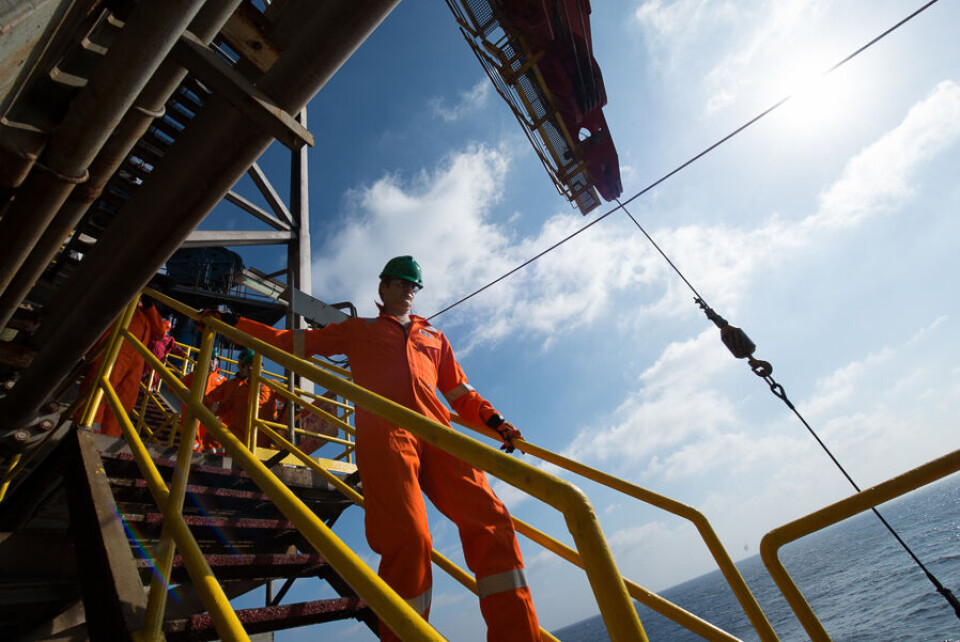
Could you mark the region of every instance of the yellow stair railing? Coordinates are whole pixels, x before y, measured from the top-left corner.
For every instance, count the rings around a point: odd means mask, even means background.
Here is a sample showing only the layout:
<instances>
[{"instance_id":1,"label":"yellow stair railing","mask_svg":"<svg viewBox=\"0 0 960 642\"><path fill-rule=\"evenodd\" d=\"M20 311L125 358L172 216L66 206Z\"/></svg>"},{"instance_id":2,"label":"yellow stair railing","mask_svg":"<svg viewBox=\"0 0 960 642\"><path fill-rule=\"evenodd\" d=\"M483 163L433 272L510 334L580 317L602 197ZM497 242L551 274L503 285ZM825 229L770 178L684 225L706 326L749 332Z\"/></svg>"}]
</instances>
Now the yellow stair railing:
<instances>
[{"instance_id":1,"label":"yellow stair railing","mask_svg":"<svg viewBox=\"0 0 960 642\"><path fill-rule=\"evenodd\" d=\"M112 332L108 350L89 395L83 420L89 423L104 397L120 421L121 429L156 502L164 511L163 537L155 555L156 567L143 628L134 634L137 641L163 640L161 628L167 593L167 585L174 552L178 550L220 637L229 641L249 639L181 514L185 485L188 477L194 437L198 420L203 422L234 459L297 529L389 627L405 640L443 640L441 636L351 550L201 403L214 333L213 329L204 330L197 376L190 390L134 336L126 329L136 309L136 300L131 303ZM166 487L109 379L122 340L128 341L188 409L188 419L185 423L171 487ZM154 296L178 308L182 306L160 295Z\"/></svg>"},{"instance_id":2,"label":"yellow stair railing","mask_svg":"<svg viewBox=\"0 0 960 642\"><path fill-rule=\"evenodd\" d=\"M695 526L758 634L761 640L778 640L775 632L706 517L694 508L542 448L526 441L516 441L518 449L573 473L690 521ZM625 580L630 596L707 640L731 642L739 639L633 582ZM576 552L522 521L514 519L518 531L579 567L581 562ZM452 421L493 439L497 438L496 433L488 428L465 421L453 414Z\"/></svg>"},{"instance_id":3,"label":"yellow stair railing","mask_svg":"<svg viewBox=\"0 0 960 642\"><path fill-rule=\"evenodd\" d=\"M215 319L204 318L204 335L215 331L230 338L234 343L252 348L257 353L250 382L251 402L245 442L250 446L255 443L257 430L263 430L283 446L296 450L268 425L257 418L260 368L264 356L286 369L309 379L396 425L401 426L423 439L480 469L485 470L559 510L564 516L577 547L609 634L614 641L647 639L591 506L581 490L564 481L506 455L433 420L362 388L308 361L297 358ZM254 480L264 484L263 490L296 526L310 528L306 514L298 521L295 508L281 490L272 488L269 472L235 435L220 424L208 409L191 405L191 409ZM331 559L331 564L384 621L397 633L404 636L391 620L392 614L380 610L394 606L382 596L369 594L351 579L357 575L370 581L364 572L349 566L340 567ZM151 366L157 368L171 390L186 403L188 390L154 357L144 354ZM199 319L197 312L161 294L147 290L148 295L188 316ZM315 546L324 542L316 534L301 529L301 533ZM472 578L467 577L466 584L472 584Z\"/></svg>"}]
</instances>

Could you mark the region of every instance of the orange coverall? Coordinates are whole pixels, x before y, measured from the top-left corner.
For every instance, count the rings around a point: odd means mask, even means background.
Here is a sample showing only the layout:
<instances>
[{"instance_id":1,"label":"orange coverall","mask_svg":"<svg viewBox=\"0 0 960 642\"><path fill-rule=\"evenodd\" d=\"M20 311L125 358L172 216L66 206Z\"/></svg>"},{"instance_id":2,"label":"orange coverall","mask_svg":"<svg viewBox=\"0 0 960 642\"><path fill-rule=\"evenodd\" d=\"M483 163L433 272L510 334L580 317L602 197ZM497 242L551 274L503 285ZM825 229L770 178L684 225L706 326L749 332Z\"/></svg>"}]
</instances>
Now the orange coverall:
<instances>
[{"instance_id":1,"label":"orange coverall","mask_svg":"<svg viewBox=\"0 0 960 642\"><path fill-rule=\"evenodd\" d=\"M198 452L208 451L220 447L220 444L209 435L205 427L200 423L197 428L194 446L194 450ZM216 389L227 381L227 378L218 371L220 370L215 370L208 373L204 394L204 400ZM186 387L191 388L193 383L195 372L193 371L184 376L182 380ZM181 415L184 415L184 405L181 408Z\"/></svg>"},{"instance_id":2,"label":"orange coverall","mask_svg":"<svg viewBox=\"0 0 960 642\"><path fill-rule=\"evenodd\" d=\"M366 536L372 549L381 555L379 575L425 618L429 613L432 584L431 552L432 544L422 492L458 526L466 562L477 578L482 614L488 626L487 640L504 642L540 640L539 625L524 575L522 558L509 513L490 488L483 472L359 407L356 411L356 454L364 492ZM292 353L295 343L303 348L303 356L345 354L349 359L355 383L450 427L449 412L435 394L438 389L462 418L484 424L497 410L470 387L446 337L423 318L412 314L409 329L392 317L382 313L375 319L355 318L317 330L281 331L242 317L236 328ZM400 639L381 623L380 640Z\"/></svg>"},{"instance_id":3,"label":"orange coverall","mask_svg":"<svg viewBox=\"0 0 960 642\"><path fill-rule=\"evenodd\" d=\"M124 408L128 411L133 408L136 403L144 366L144 359L128 341L124 340L110 376L110 380ZM141 302L132 318L127 330L145 345L163 336L165 331L160 314L154 306L145 308ZM115 437L121 437L120 425L105 398L101 403L92 422L101 424L100 432ZM99 367L100 358L90 364L80 390L86 390ZM109 330L98 343L102 343L109 334Z\"/></svg>"},{"instance_id":4,"label":"orange coverall","mask_svg":"<svg viewBox=\"0 0 960 642\"><path fill-rule=\"evenodd\" d=\"M209 407L218 402L215 414L238 438L242 443L246 443L246 437L245 433L248 414L249 392L249 382L247 378L235 377L228 380L204 397L204 404ZM277 397L272 390L261 384L259 391L259 418L271 421L275 419ZM258 432L257 445L264 448L274 447L272 441L266 436Z\"/></svg>"}]
</instances>

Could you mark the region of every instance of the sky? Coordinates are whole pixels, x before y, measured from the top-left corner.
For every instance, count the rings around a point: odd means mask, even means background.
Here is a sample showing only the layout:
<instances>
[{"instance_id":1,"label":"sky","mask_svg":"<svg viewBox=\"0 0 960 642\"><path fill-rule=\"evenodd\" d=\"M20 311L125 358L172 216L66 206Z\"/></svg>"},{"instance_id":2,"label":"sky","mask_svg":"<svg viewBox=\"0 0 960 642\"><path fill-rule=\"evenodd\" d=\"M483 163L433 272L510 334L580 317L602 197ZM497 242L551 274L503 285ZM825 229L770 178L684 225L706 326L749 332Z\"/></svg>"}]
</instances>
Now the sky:
<instances>
[{"instance_id":1,"label":"sky","mask_svg":"<svg viewBox=\"0 0 960 642\"><path fill-rule=\"evenodd\" d=\"M955 411L960 400L960 312L953 276L960 272L960 51L958 2L943 0L824 79L809 81L921 6L919 0L623 0L593 3L594 50L607 88L606 117L620 160L625 199L637 193L782 98L800 90L794 99L627 206L711 307L748 334L795 406L864 489L960 447ZM706 515L734 560L754 555L765 532L851 494L853 490L795 417L744 362L731 357L685 285L622 212L617 212L538 261L432 321L449 337L470 380L531 442L692 506ZM309 105L309 127L317 140L310 157L313 295L327 302L353 300L362 315L373 316L378 271L391 256L411 254L423 265L425 286L414 311L427 317L507 272L610 209L608 203L585 218L557 194L511 113L487 80L444 3L407 1L399 6ZM623 576L660 591L716 568L691 524L525 456L523 460L580 486L592 500ZM540 623L550 631L598 613L583 573L520 537ZM431 622L452 640L483 640L484 629L475 598L436 571ZM567 543L571 539L557 511L491 479L513 514ZM435 549L463 564L456 529L435 511L430 514ZM377 558L363 544L361 511L349 510L335 531L375 566ZM287 151L275 144L260 161L284 194ZM324 625L325 640L371 640L371 633L355 623ZM241 249L247 263L269 272L283 265L277 251ZM222 206L204 226L251 227ZM306 583L292 593L296 599L316 599L330 590ZM278 634L280 640L314 639L315 630ZM939 578L948 586L960 587L959 576ZM242 180L236 190L253 195Z\"/></svg>"}]
</instances>

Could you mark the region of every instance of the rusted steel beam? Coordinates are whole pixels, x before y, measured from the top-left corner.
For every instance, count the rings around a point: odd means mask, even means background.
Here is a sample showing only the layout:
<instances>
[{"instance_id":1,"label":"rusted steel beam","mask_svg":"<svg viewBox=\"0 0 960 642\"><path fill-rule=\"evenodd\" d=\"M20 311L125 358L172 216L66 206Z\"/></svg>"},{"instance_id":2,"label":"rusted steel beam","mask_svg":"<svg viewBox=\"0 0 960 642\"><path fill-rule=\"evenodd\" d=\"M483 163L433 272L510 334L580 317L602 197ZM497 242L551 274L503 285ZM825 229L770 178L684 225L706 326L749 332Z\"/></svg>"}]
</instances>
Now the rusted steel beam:
<instances>
[{"instance_id":1,"label":"rusted steel beam","mask_svg":"<svg viewBox=\"0 0 960 642\"><path fill-rule=\"evenodd\" d=\"M280 52L264 32L267 25L264 15L251 6L249 2L245 2L230 19L223 30L222 35L230 46L248 60L261 72L266 72L279 58Z\"/></svg>"},{"instance_id":2,"label":"rusted steel beam","mask_svg":"<svg viewBox=\"0 0 960 642\"><path fill-rule=\"evenodd\" d=\"M312 134L242 75L224 64L223 60L192 34L185 32L172 52L175 59L215 92L223 96L254 124L267 131L272 136L291 149L296 149L304 145L313 146L314 142Z\"/></svg>"}]
</instances>

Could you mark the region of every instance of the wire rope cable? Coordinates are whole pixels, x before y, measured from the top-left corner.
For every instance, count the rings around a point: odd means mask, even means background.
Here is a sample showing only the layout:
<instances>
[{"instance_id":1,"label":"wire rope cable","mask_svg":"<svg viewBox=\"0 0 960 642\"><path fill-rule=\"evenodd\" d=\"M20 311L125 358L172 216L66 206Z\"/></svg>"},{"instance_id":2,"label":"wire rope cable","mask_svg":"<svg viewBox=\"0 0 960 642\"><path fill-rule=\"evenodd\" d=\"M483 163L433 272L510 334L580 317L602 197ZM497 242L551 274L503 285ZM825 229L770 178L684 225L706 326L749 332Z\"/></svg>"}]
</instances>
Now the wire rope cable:
<instances>
[{"instance_id":1,"label":"wire rope cable","mask_svg":"<svg viewBox=\"0 0 960 642\"><path fill-rule=\"evenodd\" d=\"M771 375L772 369L767 362L760 362L752 358L753 344L747 340L750 346L747 351L750 356L750 363L755 373L767 382L772 393L783 401L786 406L790 409L855 490L859 493L861 489L813 428L789 399L783 386L775 381ZM909 546L883 516L875 506L870 508L874 514L921 570L953 609L956 616L960 619L960 602L953 593L940 582L924 564ZM695 295L695 301L707 312L707 316L721 327L721 332L730 327L723 319L717 316L675 264L660 247L622 203L618 201L619 206ZM742 358L749 355L735 353L735 357ZM768 367L762 369L757 367L757 362ZM728 346L734 352L734 347ZM722 323L717 323L718 318Z\"/></svg>"},{"instance_id":2,"label":"wire rope cable","mask_svg":"<svg viewBox=\"0 0 960 642\"><path fill-rule=\"evenodd\" d=\"M794 97L796 93L790 93L728 134L643 188L625 201L612 208L584 226L558 241L546 249L494 280L429 316L428 321L436 318L479 294L533 263L546 254L567 242L637 199L675 175L762 119ZM820 74L821 78L830 74L938 2L940 0L931 0Z\"/></svg>"},{"instance_id":3,"label":"wire rope cable","mask_svg":"<svg viewBox=\"0 0 960 642\"><path fill-rule=\"evenodd\" d=\"M619 210L623 210L647 239L694 294L696 302L707 312L707 316L722 328L730 326L710 308L688 279L627 209L627 205L745 130L793 98L796 94L790 93L748 121L669 172L645 187L624 202L617 200L618 205L491 282L430 316L431 320L486 290L526 267ZM755 360L750 356L750 363L755 374L765 379L774 395L781 399L795 415L857 492L862 492L858 485L789 399L782 385L776 382L771 375L772 369L768 363ZM953 609L960 619L960 603L951 591L942 585L876 508L872 506L871 510L913 560ZM931 0L820 74L821 79L836 70L938 2L940 0ZM754 352L752 343L740 332L750 346L749 353ZM732 352L736 350L729 344Z\"/></svg>"}]
</instances>

